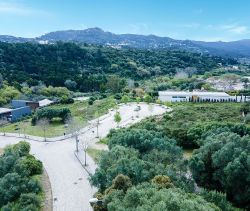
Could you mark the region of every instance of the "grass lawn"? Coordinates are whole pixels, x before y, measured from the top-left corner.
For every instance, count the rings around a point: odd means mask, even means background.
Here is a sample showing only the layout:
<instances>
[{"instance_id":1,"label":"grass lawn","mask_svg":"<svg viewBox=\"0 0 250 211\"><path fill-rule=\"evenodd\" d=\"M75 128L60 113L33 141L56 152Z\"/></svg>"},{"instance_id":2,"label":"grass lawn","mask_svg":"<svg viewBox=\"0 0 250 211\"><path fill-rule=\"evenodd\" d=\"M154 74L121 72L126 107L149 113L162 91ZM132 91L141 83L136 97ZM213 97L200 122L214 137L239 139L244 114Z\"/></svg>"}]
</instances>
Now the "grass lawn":
<instances>
[{"instance_id":1,"label":"grass lawn","mask_svg":"<svg viewBox=\"0 0 250 211\"><path fill-rule=\"evenodd\" d=\"M103 150L100 150L92 148L88 148L87 151L88 155L92 158L93 158L95 162L99 162L98 161L100 158L100 156Z\"/></svg>"},{"instance_id":2,"label":"grass lawn","mask_svg":"<svg viewBox=\"0 0 250 211\"><path fill-rule=\"evenodd\" d=\"M107 113L109 109L114 107L115 105L115 100L111 97L95 101L93 105L89 106L87 101L79 102L81 101L76 101L76 102L72 104L64 105L60 104L51 106L53 108L69 108L74 119L83 127L87 125L88 120L94 119ZM24 133L29 135L42 136L43 138L44 134L42 128L37 125L32 127L31 122L31 118L26 120L7 125L8 126L2 127L0 128L0 132L1 132ZM46 137L53 137L63 135L63 134L68 132L68 130L62 122L58 121L52 121L49 126L46 132Z\"/></svg>"}]
</instances>

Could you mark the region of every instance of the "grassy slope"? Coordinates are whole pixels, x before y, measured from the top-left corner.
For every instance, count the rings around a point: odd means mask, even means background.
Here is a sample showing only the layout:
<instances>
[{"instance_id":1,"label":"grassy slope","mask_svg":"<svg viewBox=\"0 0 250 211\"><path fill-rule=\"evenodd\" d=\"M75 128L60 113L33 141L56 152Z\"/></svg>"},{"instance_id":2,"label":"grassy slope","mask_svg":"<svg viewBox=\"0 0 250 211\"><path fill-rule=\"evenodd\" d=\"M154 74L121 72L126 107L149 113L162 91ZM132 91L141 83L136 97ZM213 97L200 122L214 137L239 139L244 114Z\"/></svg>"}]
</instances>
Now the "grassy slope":
<instances>
[{"instance_id":1,"label":"grassy slope","mask_svg":"<svg viewBox=\"0 0 250 211\"><path fill-rule=\"evenodd\" d=\"M74 118L82 127L86 126L88 120L90 120L107 113L108 109L109 109L115 106L115 103L114 99L110 97L110 98L103 99L101 100L95 101L93 105L89 106L87 101L81 102L78 101L73 104L65 105L60 105L62 104L50 106L52 107L57 108L59 108L66 107L70 109L71 113ZM30 135L43 136L43 133L42 129L38 126L32 126L31 123L31 119L28 119L23 121L11 124L8 125L3 128L0 128L1 133L5 130L5 132L12 132L17 133L20 132L16 129L19 128L21 133L29 134ZM53 121L49 126L48 131L47 129L46 136L48 137L52 137L62 135L65 133L63 132L67 133L67 129L65 128L63 123L59 121Z\"/></svg>"}]
</instances>

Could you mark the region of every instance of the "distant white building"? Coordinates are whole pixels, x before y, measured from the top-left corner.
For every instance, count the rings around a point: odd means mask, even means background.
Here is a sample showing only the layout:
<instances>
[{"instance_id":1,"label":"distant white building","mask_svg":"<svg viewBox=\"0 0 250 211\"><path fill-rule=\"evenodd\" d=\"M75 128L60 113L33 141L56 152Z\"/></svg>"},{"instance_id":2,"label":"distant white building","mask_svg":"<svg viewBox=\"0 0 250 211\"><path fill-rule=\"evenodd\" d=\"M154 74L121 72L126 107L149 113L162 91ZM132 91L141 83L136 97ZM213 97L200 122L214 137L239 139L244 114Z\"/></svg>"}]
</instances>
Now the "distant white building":
<instances>
[{"instance_id":1,"label":"distant white building","mask_svg":"<svg viewBox=\"0 0 250 211\"><path fill-rule=\"evenodd\" d=\"M55 102L47 99L45 99L38 102L39 103L39 107L44 107L50 105L54 103Z\"/></svg>"},{"instance_id":2,"label":"distant white building","mask_svg":"<svg viewBox=\"0 0 250 211\"><path fill-rule=\"evenodd\" d=\"M188 91L159 91L159 99L164 102L218 102L237 101L242 97L237 97L239 98L238 100L236 96L231 96L224 92L216 92L196 91L190 92Z\"/></svg>"}]
</instances>

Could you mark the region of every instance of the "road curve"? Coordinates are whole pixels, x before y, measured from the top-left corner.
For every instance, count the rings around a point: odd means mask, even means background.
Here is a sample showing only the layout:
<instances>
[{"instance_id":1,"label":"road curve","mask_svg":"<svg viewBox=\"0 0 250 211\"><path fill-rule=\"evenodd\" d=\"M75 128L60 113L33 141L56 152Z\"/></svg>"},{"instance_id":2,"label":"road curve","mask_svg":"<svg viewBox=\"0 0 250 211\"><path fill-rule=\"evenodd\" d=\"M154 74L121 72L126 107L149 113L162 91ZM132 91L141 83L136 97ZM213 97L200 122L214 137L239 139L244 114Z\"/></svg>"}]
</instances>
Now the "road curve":
<instances>
[{"instance_id":1,"label":"road curve","mask_svg":"<svg viewBox=\"0 0 250 211\"><path fill-rule=\"evenodd\" d=\"M74 152L75 150L75 140L71 138L65 140L54 142L46 142L27 140L24 138L0 136L0 149L10 144L15 144L21 140L25 140L31 144L31 153L37 158L42 161L50 179L53 197L53 211L88 211L92 210L88 202L95 192L97 190L90 185L87 172L82 167L75 156ZM119 109L122 119L120 126L127 126L139 121L142 119L152 115L159 115L169 110L165 107L153 104L154 105L148 105L144 103L140 103L141 111L135 111L135 109L138 105L134 103L134 104L121 105ZM99 136L103 137L107 135L110 129L117 127L117 125L114 121L114 117L115 111L110 111L110 114L103 118L99 118L101 119L99 127ZM79 136L81 140L87 140L89 145L94 145L97 139L95 139L96 133L95 129L87 129L92 127L88 127L82 129L87 131ZM92 165L93 170L97 167ZM91 124L95 124L94 120ZM87 160L91 159L89 156ZM90 163L94 163L92 160Z\"/></svg>"}]
</instances>

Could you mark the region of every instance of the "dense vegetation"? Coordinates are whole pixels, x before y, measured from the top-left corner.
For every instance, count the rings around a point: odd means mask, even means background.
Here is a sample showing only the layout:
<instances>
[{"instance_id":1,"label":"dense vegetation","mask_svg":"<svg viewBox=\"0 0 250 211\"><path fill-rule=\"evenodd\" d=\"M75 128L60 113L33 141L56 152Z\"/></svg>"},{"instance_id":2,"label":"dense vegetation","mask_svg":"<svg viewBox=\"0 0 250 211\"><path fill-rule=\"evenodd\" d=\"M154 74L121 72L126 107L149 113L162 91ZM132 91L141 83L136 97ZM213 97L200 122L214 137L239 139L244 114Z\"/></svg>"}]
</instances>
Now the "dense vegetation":
<instances>
[{"instance_id":1,"label":"dense vegetation","mask_svg":"<svg viewBox=\"0 0 250 211\"><path fill-rule=\"evenodd\" d=\"M98 169L92 179L93 184L100 188L100 190L104 190L110 186L114 178L120 173L129 176L133 184L137 184L141 182L151 180L155 175L167 174L172 175L171 179L173 179L173 184L184 187L183 188L193 189L192 182L184 178L187 171L182 165L184 161L182 155L182 151L176 144L174 140L168 139L161 134L151 131L149 132L144 129L136 129L134 130L123 130L110 134L111 138L109 144L110 151L104 153L99 163L100 170ZM178 169L179 173L177 174L174 169ZM190 187L183 185L186 184L190 184Z\"/></svg>"},{"instance_id":2,"label":"dense vegetation","mask_svg":"<svg viewBox=\"0 0 250 211\"><path fill-rule=\"evenodd\" d=\"M173 188L160 188L153 184L148 183L139 185L130 189L125 193L119 190L114 191L108 196L106 200L108 204L107 207L109 211L120 211L131 210L138 211L142 210L145 211L160 210L179 211L183 210L187 211L191 211L195 210L200 211L206 210L207 211L219 211L220 209L215 204L207 202L204 198L195 194L187 193L181 189Z\"/></svg>"},{"instance_id":3,"label":"dense vegetation","mask_svg":"<svg viewBox=\"0 0 250 211\"><path fill-rule=\"evenodd\" d=\"M9 146L4 149L4 153L0 157L0 211L16 210L20 210L39 211L41 207L42 189L40 185L39 180L37 176L41 174L43 169L41 162L35 159L33 155L30 155L30 145L26 142L21 142L11 146Z\"/></svg>"},{"instance_id":4,"label":"dense vegetation","mask_svg":"<svg viewBox=\"0 0 250 211\"><path fill-rule=\"evenodd\" d=\"M173 106L173 111L170 113L166 113L162 119L158 119L152 118L146 121L143 127L147 127L147 130L152 130L161 132L167 136L176 140L179 146L186 148L196 148L200 145L199 140L201 138L202 134L211 129L221 127L227 127L233 132L235 132L242 136L247 134L250 135L250 131L249 124L245 124L245 119L242 115L242 109L240 104L236 103L179 103L171 105ZM140 125L137 127L141 127Z\"/></svg>"},{"instance_id":5,"label":"dense vegetation","mask_svg":"<svg viewBox=\"0 0 250 211\"><path fill-rule=\"evenodd\" d=\"M162 117L149 118L127 129L112 130L107 139L109 151L101 153L98 161L99 167L96 172L91 178L92 183L99 188L100 193L96 195L105 202L102 207L95 206L95 210L181 210L239 210L231 206L248 209L250 204L249 181L250 170L249 161L250 149L249 142L250 128L241 113L249 113L249 104L240 105L235 103L210 104L206 103L199 104L187 103L185 104L174 104L172 113L167 113ZM189 160L185 160L182 150L179 146L191 148L198 148ZM194 181L200 187L195 189Z\"/></svg>"},{"instance_id":6,"label":"dense vegetation","mask_svg":"<svg viewBox=\"0 0 250 211\"><path fill-rule=\"evenodd\" d=\"M94 210L148 210L214 210L225 210L229 211L237 210L227 200L225 194L219 192L203 189L197 194L192 177L188 172L188 163L183 157L181 148L177 146L175 141L167 137L161 132L156 132L152 130L147 131L147 124L144 122L132 128L116 130L111 132L108 137L109 149L111 150L102 153L98 162L99 166L95 173L91 178L92 184L98 187L100 192L96 196L103 201L103 205L95 205Z\"/></svg>"},{"instance_id":7,"label":"dense vegetation","mask_svg":"<svg viewBox=\"0 0 250 211\"><path fill-rule=\"evenodd\" d=\"M203 73L212 69L218 67L219 63L223 65L236 63L235 61L218 57L211 57L195 53L176 51L143 50L135 49L124 49L118 50L113 48L83 45L83 46L71 43L60 43L43 45L28 43L0 43L0 72L10 85L17 87L22 83L26 81L29 86L37 85L41 81L47 85L58 86L66 86L72 90L77 89L81 91L104 90L108 89L107 84L109 79L107 75L111 75L115 74L126 78L130 78L135 80L147 78L156 75L172 75L176 73L177 69L182 69L189 68L197 73Z\"/></svg>"},{"instance_id":8,"label":"dense vegetation","mask_svg":"<svg viewBox=\"0 0 250 211\"><path fill-rule=\"evenodd\" d=\"M229 132L224 129L218 128L205 135L207 136L203 142L204 143L199 150L196 151L190 161L190 166L194 178L198 185L206 188L224 192L227 194L228 199L238 206L248 208L250 208L250 165L249 161L250 157L250 140L249 136L245 136L241 137L235 133Z\"/></svg>"}]
</instances>

